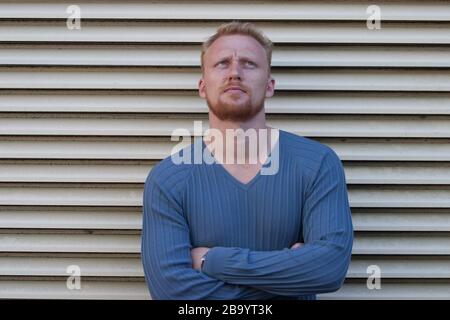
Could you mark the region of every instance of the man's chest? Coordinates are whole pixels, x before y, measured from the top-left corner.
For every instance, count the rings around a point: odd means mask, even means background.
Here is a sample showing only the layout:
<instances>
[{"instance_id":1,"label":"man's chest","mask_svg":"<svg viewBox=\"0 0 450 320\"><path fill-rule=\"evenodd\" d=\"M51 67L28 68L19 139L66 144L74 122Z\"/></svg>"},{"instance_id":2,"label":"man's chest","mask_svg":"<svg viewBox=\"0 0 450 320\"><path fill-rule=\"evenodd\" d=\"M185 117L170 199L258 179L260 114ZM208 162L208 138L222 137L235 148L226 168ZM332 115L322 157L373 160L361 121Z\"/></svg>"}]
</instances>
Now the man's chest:
<instances>
[{"instance_id":1,"label":"man's chest","mask_svg":"<svg viewBox=\"0 0 450 320\"><path fill-rule=\"evenodd\" d=\"M247 165L249 164L242 165L236 164L221 164L222 168L232 177L238 181L243 184L247 184L248 183L256 177L260 171L262 166L260 162L256 164Z\"/></svg>"},{"instance_id":2,"label":"man's chest","mask_svg":"<svg viewBox=\"0 0 450 320\"><path fill-rule=\"evenodd\" d=\"M201 188L194 189L195 185L188 186L190 189L183 205L186 218L190 229L192 246L236 246L249 248L253 250L273 250L281 248L297 241L301 233L302 196L301 186L297 181L293 181L294 177L281 177L259 176L248 188L230 179L219 179L215 182L213 178Z\"/></svg>"}]
</instances>

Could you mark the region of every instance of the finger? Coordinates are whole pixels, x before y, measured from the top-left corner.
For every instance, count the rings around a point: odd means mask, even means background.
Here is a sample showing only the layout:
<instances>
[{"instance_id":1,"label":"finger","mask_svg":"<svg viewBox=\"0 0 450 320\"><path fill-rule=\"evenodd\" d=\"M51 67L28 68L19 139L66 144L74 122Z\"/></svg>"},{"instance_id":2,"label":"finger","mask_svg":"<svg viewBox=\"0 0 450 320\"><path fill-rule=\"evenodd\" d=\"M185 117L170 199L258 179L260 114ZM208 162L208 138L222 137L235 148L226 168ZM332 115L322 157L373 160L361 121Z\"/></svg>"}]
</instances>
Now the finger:
<instances>
[{"instance_id":1,"label":"finger","mask_svg":"<svg viewBox=\"0 0 450 320\"><path fill-rule=\"evenodd\" d=\"M292 249L296 249L301 247L305 244L301 243L296 243L290 248Z\"/></svg>"}]
</instances>

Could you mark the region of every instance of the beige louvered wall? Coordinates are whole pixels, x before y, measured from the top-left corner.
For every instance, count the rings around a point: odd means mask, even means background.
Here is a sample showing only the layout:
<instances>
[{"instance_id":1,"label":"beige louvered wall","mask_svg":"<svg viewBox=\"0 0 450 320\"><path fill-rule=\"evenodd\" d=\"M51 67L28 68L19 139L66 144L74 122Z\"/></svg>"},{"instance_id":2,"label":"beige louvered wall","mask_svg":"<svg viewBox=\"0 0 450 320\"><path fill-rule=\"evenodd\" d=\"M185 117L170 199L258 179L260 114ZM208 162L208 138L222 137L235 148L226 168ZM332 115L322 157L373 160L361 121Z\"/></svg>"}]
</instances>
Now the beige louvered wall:
<instances>
[{"instance_id":1,"label":"beige louvered wall","mask_svg":"<svg viewBox=\"0 0 450 320\"><path fill-rule=\"evenodd\" d=\"M266 104L269 122L274 126L316 139L333 147L344 162L355 228L353 258L345 285L336 293L321 295L322 299L383 298L450 298L450 1L193 1L135 2L77 1L82 15L81 30L66 29L67 8L72 2L50 1L0 1L0 298L54 298L149 299L139 256L143 183L153 164L169 154L173 144L169 134L177 127L191 128L194 120L207 120L207 107L195 91L199 75L199 45L220 23L235 19L254 21L275 43L273 69L278 91ZM380 31L366 29L367 5L380 5L382 20ZM368 290L366 286L367 268L377 264L382 270L381 290ZM81 267L81 290L67 290L67 268L70 264Z\"/></svg>"}]
</instances>

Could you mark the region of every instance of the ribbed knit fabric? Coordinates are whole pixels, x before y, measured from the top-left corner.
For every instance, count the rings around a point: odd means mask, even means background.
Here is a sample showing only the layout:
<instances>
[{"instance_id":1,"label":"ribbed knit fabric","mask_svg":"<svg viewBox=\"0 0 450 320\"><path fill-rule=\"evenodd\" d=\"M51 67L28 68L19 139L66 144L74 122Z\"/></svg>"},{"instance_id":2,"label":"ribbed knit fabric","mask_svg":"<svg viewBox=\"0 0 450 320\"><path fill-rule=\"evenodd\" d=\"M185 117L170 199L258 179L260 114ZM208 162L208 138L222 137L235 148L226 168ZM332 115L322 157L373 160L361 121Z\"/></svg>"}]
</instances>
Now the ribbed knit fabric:
<instances>
[{"instance_id":1,"label":"ribbed knit fabric","mask_svg":"<svg viewBox=\"0 0 450 320\"><path fill-rule=\"evenodd\" d=\"M257 175L247 184L240 183L220 164L174 164L170 156L156 165L146 179L143 197L143 226L141 248L143 268L152 299L315 299L315 294L336 291L342 285L349 265L353 239L353 229L343 166L335 152L329 147L311 139L280 130L279 140L279 171L273 175ZM213 248L208 252L202 272L193 269L190 250L195 247ZM295 242L305 242L304 246L298 249L289 249ZM179 152L180 156L189 149L193 153L194 143ZM202 141L202 148L207 148Z\"/></svg>"}]
</instances>

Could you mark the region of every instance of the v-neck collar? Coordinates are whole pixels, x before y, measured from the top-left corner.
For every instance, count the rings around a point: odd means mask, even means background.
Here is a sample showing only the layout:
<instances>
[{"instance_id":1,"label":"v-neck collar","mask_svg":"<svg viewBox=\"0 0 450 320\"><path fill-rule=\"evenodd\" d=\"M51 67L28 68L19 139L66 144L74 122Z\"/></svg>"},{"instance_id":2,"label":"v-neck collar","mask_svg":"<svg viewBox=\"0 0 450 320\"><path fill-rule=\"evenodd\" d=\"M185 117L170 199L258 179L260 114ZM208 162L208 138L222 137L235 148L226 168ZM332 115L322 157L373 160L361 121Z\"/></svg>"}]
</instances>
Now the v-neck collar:
<instances>
[{"instance_id":1,"label":"v-neck collar","mask_svg":"<svg viewBox=\"0 0 450 320\"><path fill-rule=\"evenodd\" d=\"M278 139L274 147L270 151L265 162L258 171L256 175L248 182L244 183L240 181L236 178L227 170L226 170L222 164L218 162L207 146L202 137L202 147L205 151L205 147L210 157L214 159L213 165L218 168L219 171L226 177L243 190L247 190L253 186L260 178L262 176L261 171L263 167L267 165L267 163L271 158L272 153L276 148L280 148L281 145L280 142L283 130L278 129L279 133Z\"/></svg>"}]
</instances>

